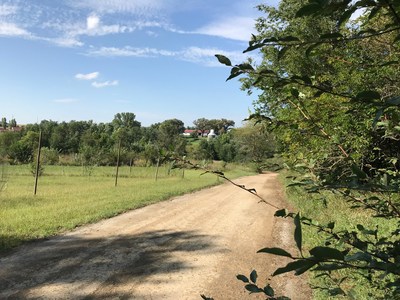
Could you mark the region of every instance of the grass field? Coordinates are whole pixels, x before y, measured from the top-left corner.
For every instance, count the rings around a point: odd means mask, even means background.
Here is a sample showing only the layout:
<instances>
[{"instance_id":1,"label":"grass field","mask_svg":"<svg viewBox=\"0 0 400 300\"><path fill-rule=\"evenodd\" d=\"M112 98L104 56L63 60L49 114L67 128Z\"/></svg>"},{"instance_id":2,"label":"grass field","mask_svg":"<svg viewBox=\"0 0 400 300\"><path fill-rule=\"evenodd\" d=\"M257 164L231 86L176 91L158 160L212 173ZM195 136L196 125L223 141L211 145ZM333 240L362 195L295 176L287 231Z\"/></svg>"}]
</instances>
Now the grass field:
<instances>
[{"instance_id":1,"label":"grass field","mask_svg":"<svg viewBox=\"0 0 400 300\"><path fill-rule=\"evenodd\" d=\"M114 186L115 167L101 167L87 168L79 167L45 166L44 175L39 178L37 195L33 196L34 184L34 179L28 166L7 166L0 175L7 180L0 193L0 252L6 251L24 242L40 238L48 237L84 224L95 222L102 219L114 216L123 212L207 187L222 183L222 180L211 174L201 175L202 171L184 170L174 169L168 173L168 166L159 168L158 180L155 181L156 168L140 167L121 167L119 171L118 187ZM253 174L251 171L236 167L231 170L223 170L230 179Z\"/></svg>"}]
</instances>

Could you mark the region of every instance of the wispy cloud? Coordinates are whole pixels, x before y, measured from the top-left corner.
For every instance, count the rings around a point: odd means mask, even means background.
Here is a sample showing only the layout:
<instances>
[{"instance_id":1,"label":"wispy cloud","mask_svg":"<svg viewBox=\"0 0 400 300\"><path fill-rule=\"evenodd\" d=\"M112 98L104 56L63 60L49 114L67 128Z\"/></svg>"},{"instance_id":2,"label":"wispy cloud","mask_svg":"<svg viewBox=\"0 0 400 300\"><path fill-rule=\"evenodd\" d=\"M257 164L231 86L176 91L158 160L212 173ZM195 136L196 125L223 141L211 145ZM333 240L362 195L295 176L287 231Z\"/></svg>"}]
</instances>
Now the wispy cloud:
<instances>
[{"instance_id":1,"label":"wispy cloud","mask_svg":"<svg viewBox=\"0 0 400 300\"><path fill-rule=\"evenodd\" d=\"M111 86L117 86L119 84L118 80L114 80L112 81L97 82L97 81L92 82L92 86L96 88L101 88Z\"/></svg>"},{"instance_id":2,"label":"wispy cloud","mask_svg":"<svg viewBox=\"0 0 400 300\"><path fill-rule=\"evenodd\" d=\"M161 0L138 0L134 1L120 0L87 0L83 1L79 0L69 0L68 3L73 7L90 9L97 12L106 13L130 13L143 15L152 14L154 15L156 11L158 11L165 7L165 1Z\"/></svg>"},{"instance_id":3,"label":"wispy cloud","mask_svg":"<svg viewBox=\"0 0 400 300\"><path fill-rule=\"evenodd\" d=\"M56 99L52 101L56 103L67 104L77 102L78 102L78 99L72 98L59 98L61 99Z\"/></svg>"},{"instance_id":4,"label":"wispy cloud","mask_svg":"<svg viewBox=\"0 0 400 300\"><path fill-rule=\"evenodd\" d=\"M216 21L198 29L193 32L195 33L220 37L236 40L243 41L249 41L251 34L255 32L254 26L255 20L251 17L236 17L234 18L226 18Z\"/></svg>"},{"instance_id":5,"label":"wispy cloud","mask_svg":"<svg viewBox=\"0 0 400 300\"><path fill-rule=\"evenodd\" d=\"M246 59L246 55L241 52L237 51L228 51L216 48L207 48L193 47L189 47L181 52L181 55L177 56L182 60L187 61L193 63L199 64L210 67L221 67L222 65L216 60L215 54L221 54L226 56L230 58L234 62L242 62Z\"/></svg>"},{"instance_id":6,"label":"wispy cloud","mask_svg":"<svg viewBox=\"0 0 400 300\"><path fill-rule=\"evenodd\" d=\"M89 50L87 54L90 56L94 56L117 57L145 57L166 56L174 56L178 54L178 52L169 51L165 50L161 50L154 48L142 48L127 46L122 48L114 47L102 47L97 49L93 49Z\"/></svg>"},{"instance_id":7,"label":"wispy cloud","mask_svg":"<svg viewBox=\"0 0 400 300\"><path fill-rule=\"evenodd\" d=\"M15 24L11 23L4 22L0 22L0 36L18 36L31 37L31 35L29 32Z\"/></svg>"},{"instance_id":8,"label":"wispy cloud","mask_svg":"<svg viewBox=\"0 0 400 300\"><path fill-rule=\"evenodd\" d=\"M18 7L14 5L3 4L1 5L0 6L0 16L5 16L17 13Z\"/></svg>"},{"instance_id":9,"label":"wispy cloud","mask_svg":"<svg viewBox=\"0 0 400 300\"><path fill-rule=\"evenodd\" d=\"M172 51L153 48L139 48L127 46L122 48L112 47L103 47L96 49L91 49L86 55L92 56L115 57L161 57L159 56L168 57L173 57L177 59L199 64L212 67L220 66L215 57L215 54L222 54L228 56L234 61L241 62L246 60L246 55L239 51L227 51L216 48L211 48L189 47L179 51Z\"/></svg>"},{"instance_id":10,"label":"wispy cloud","mask_svg":"<svg viewBox=\"0 0 400 300\"><path fill-rule=\"evenodd\" d=\"M75 75L75 78L81 80L92 80L98 78L98 77L100 73L98 72L91 72L93 73L83 74L79 73Z\"/></svg>"}]
</instances>

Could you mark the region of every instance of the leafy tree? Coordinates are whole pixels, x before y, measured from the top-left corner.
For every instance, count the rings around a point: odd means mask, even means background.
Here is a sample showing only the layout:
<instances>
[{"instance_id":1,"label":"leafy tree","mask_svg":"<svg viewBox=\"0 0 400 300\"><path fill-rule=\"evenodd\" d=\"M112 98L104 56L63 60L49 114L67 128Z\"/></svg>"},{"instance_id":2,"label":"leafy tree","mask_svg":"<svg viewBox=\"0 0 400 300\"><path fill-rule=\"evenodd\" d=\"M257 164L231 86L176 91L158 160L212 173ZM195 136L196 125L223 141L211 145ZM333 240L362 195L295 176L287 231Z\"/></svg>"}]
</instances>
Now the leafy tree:
<instances>
[{"instance_id":1,"label":"leafy tree","mask_svg":"<svg viewBox=\"0 0 400 300\"><path fill-rule=\"evenodd\" d=\"M3 129L6 129L8 125L7 120L5 117L2 117L1 125Z\"/></svg>"},{"instance_id":2,"label":"leafy tree","mask_svg":"<svg viewBox=\"0 0 400 300\"><path fill-rule=\"evenodd\" d=\"M220 134L227 133L229 128L234 126L235 124L236 123L232 120L228 120L223 118L221 119L213 119L209 120L209 125L210 129L214 129L216 133L216 134Z\"/></svg>"},{"instance_id":3,"label":"leafy tree","mask_svg":"<svg viewBox=\"0 0 400 300\"><path fill-rule=\"evenodd\" d=\"M12 154L12 147L17 143L20 138L20 134L16 132L8 131L6 131L0 134L0 155L1 157L6 158Z\"/></svg>"},{"instance_id":4,"label":"leafy tree","mask_svg":"<svg viewBox=\"0 0 400 300\"><path fill-rule=\"evenodd\" d=\"M13 119L11 119L9 123L9 127L13 128L17 126L17 123L14 117Z\"/></svg>"},{"instance_id":5,"label":"leafy tree","mask_svg":"<svg viewBox=\"0 0 400 300\"><path fill-rule=\"evenodd\" d=\"M269 158L273 156L276 150L276 145L275 136L268 130L268 126L259 123L255 124L254 122L247 122L244 127L235 129L233 132L233 137L238 146L238 159L243 162L254 162L259 164L263 162L266 158Z\"/></svg>"},{"instance_id":6,"label":"leafy tree","mask_svg":"<svg viewBox=\"0 0 400 300\"><path fill-rule=\"evenodd\" d=\"M227 132L230 128L235 126L235 122L233 120L229 120L224 118L220 119L211 119L211 120L204 118L199 118L192 122L197 130L201 131L202 135L204 135L205 131L208 130L214 129L214 131L218 134L222 134Z\"/></svg>"},{"instance_id":7,"label":"leafy tree","mask_svg":"<svg viewBox=\"0 0 400 300\"><path fill-rule=\"evenodd\" d=\"M114 128L113 136L118 144L121 139L122 146L128 149L128 150L132 150L133 144L140 139L140 129L141 123L137 121L134 113L124 112L126 113L119 113L115 115L112 124Z\"/></svg>"},{"instance_id":8,"label":"leafy tree","mask_svg":"<svg viewBox=\"0 0 400 300\"><path fill-rule=\"evenodd\" d=\"M173 152L176 154L184 155L185 151L186 141L181 135L185 129L184 124L181 120L175 119L166 120L159 125L158 132L158 143L160 146L160 148L165 150L168 152Z\"/></svg>"},{"instance_id":9,"label":"leafy tree","mask_svg":"<svg viewBox=\"0 0 400 300\"><path fill-rule=\"evenodd\" d=\"M194 124L196 129L200 131L202 136L203 136L206 130L210 130L211 128L210 123L209 125L209 120L205 118L200 118L195 120L194 119L193 124Z\"/></svg>"},{"instance_id":10,"label":"leafy tree","mask_svg":"<svg viewBox=\"0 0 400 300\"><path fill-rule=\"evenodd\" d=\"M112 122L113 126L117 129L121 127L128 128L128 129L138 127L142 126L141 125L141 123L136 120L136 116L134 113L128 112L125 112L121 113L117 113L114 117L113 121Z\"/></svg>"},{"instance_id":11,"label":"leafy tree","mask_svg":"<svg viewBox=\"0 0 400 300\"><path fill-rule=\"evenodd\" d=\"M259 88L261 92L253 118L263 122L275 131L291 166L303 167L308 173L306 178L291 184L307 187L309 191L315 193L330 190L347 198L354 208L362 208L383 219L389 228L394 221L398 226L390 230L371 229L368 224L359 224L354 228L336 229L333 222L321 225L298 213L291 213L285 210L276 211L276 216L293 218L295 226L295 241L300 255L295 255L279 248L265 248L259 251L293 259L290 263L276 270L273 275L294 271L297 276L312 269L333 282L337 287L323 287L333 295L344 295L355 299L360 298L354 287L341 285L346 279L344 269L352 270L375 292L369 296L375 298L396 299L400 296L399 231L400 209L399 190L400 178L398 158L400 154L398 140L400 136L399 79L400 2L392 0L328 1L311 0L307 3L301 1L283 0L277 8L262 5L258 8L268 16L258 19L256 27L260 34L254 36L245 52L260 49L264 59L258 67L247 62L234 65L227 57L216 55L220 62L231 67L230 79L245 74L243 81L245 89ZM322 236L326 237L324 244L311 248L307 254L303 247L302 229L304 225L315 229ZM252 287L251 292L265 292L265 288ZM361 12L361 17L354 22L350 17Z\"/></svg>"}]
</instances>

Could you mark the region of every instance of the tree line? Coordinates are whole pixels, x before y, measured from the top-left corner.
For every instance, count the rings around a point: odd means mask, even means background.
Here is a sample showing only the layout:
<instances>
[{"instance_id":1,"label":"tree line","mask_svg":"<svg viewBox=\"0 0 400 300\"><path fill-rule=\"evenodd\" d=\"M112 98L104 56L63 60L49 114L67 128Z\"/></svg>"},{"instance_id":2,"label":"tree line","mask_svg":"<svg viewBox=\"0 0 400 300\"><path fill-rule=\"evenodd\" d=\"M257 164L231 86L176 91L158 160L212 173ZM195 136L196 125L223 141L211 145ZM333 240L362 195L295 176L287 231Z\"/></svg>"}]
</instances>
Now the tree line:
<instances>
[{"instance_id":1,"label":"tree line","mask_svg":"<svg viewBox=\"0 0 400 300\"><path fill-rule=\"evenodd\" d=\"M115 165L117 158L118 148L121 144L120 155L120 163L131 165L139 161L144 165L150 165L167 159L172 156L187 157L197 160L215 160L251 162L261 163L265 157L271 156L274 150L271 135L262 126L249 126L233 129L234 121L226 119L210 119L201 118L194 121L193 132L189 138L182 135L186 128L181 120L171 119L145 127L136 119L136 115L130 111L116 114L110 123L96 123L92 121L79 121L59 122L48 120L44 120L39 123L23 125L18 132L7 130L0 133L0 156L3 161L19 164L30 163L34 161L39 141L39 135L41 131L41 150L42 164L106 165ZM209 141L203 134L212 129L218 134L218 138Z\"/></svg>"}]
</instances>

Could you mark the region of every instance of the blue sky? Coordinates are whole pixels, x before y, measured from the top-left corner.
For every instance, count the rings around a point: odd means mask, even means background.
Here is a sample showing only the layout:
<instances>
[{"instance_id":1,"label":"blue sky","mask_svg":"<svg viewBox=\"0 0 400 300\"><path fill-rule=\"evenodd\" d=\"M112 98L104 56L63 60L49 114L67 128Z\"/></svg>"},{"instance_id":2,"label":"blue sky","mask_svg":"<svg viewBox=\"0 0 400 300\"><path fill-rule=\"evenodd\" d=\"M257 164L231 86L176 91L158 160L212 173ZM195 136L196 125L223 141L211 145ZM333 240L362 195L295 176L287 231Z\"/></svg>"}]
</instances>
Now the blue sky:
<instances>
[{"instance_id":1,"label":"blue sky","mask_svg":"<svg viewBox=\"0 0 400 300\"><path fill-rule=\"evenodd\" d=\"M238 64L247 58L242 53L251 34L255 33L253 20L260 15L255 7L261 1L224 0L0 0L0 41L1 57L0 80L0 117L15 118L19 124L34 123L44 119L57 121L90 120L97 122L110 122L117 112L134 112L139 120L145 126L171 118L178 118L191 127L193 120L203 117L233 119L238 127L247 115L256 96L248 96L240 90L240 84L236 80L225 82L229 69L219 65L213 54L225 54Z\"/></svg>"}]
</instances>

